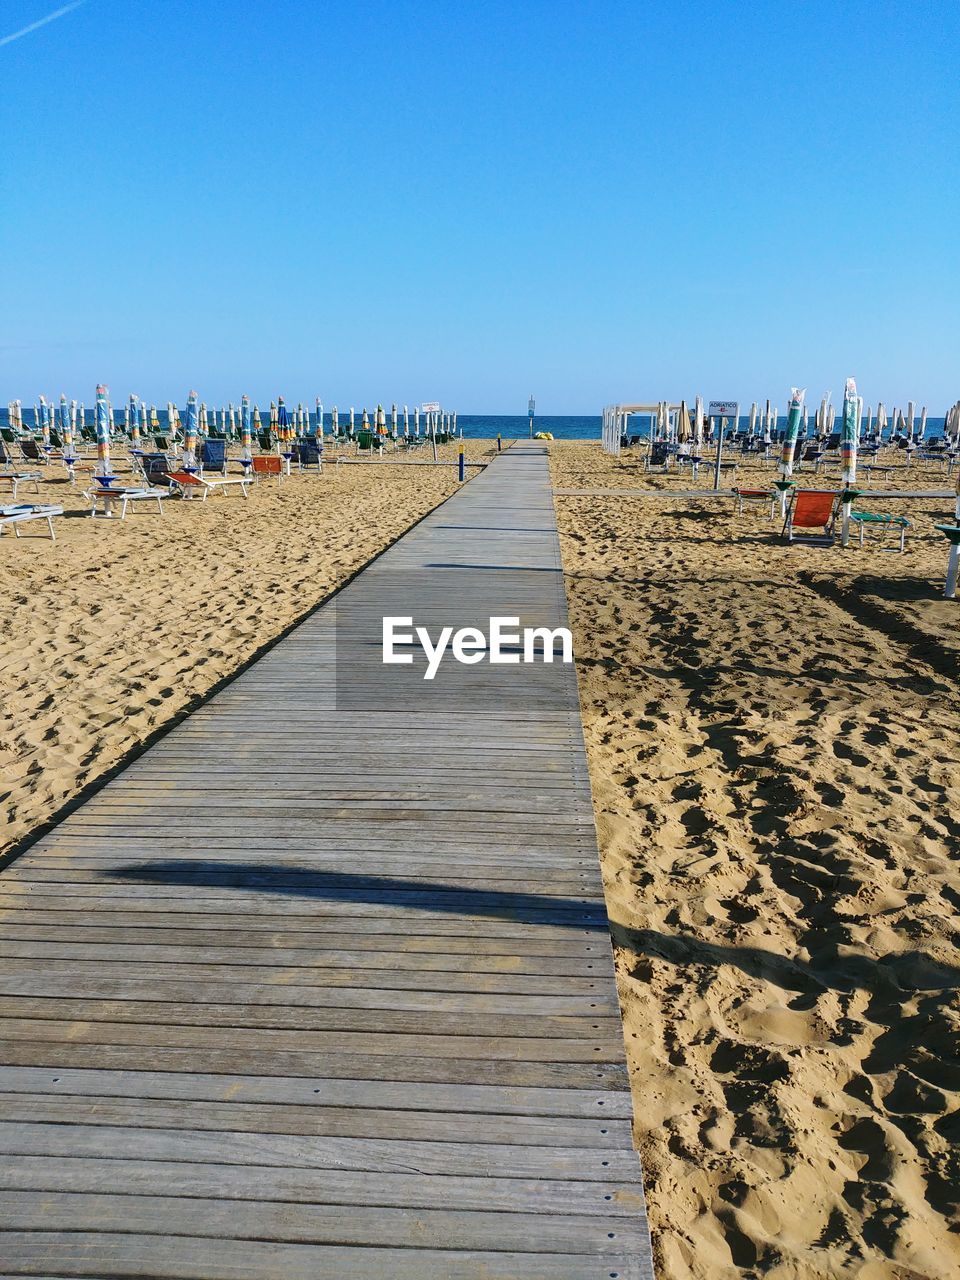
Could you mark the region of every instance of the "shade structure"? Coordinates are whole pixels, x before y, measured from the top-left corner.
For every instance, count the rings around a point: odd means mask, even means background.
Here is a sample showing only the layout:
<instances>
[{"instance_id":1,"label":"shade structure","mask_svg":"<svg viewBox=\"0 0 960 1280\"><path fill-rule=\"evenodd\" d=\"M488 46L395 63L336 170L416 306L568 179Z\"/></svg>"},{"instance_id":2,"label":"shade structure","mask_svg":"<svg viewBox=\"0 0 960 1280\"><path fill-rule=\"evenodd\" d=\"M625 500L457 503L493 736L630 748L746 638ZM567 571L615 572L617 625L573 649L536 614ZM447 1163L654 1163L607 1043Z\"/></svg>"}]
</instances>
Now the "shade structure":
<instances>
[{"instance_id":1,"label":"shade structure","mask_svg":"<svg viewBox=\"0 0 960 1280\"><path fill-rule=\"evenodd\" d=\"M885 409L882 402L878 402L876 413L876 432L878 440L882 443L883 433L887 426L887 417Z\"/></svg>"},{"instance_id":2,"label":"shade structure","mask_svg":"<svg viewBox=\"0 0 960 1280\"><path fill-rule=\"evenodd\" d=\"M841 427L841 459L844 493L841 541L843 546L847 545L849 538L849 530L852 499L850 492L856 480L857 454L861 402L858 396L855 379L851 377L846 380Z\"/></svg>"},{"instance_id":3,"label":"shade structure","mask_svg":"<svg viewBox=\"0 0 960 1280\"><path fill-rule=\"evenodd\" d=\"M197 391L191 391L188 396L186 410L186 419L184 425L183 460L185 468L196 468L196 458L197 442L200 420L200 415Z\"/></svg>"},{"instance_id":4,"label":"shade structure","mask_svg":"<svg viewBox=\"0 0 960 1280\"><path fill-rule=\"evenodd\" d=\"M797 441L799 435L803 412L805 389L793 387L790 394L787 423L781 454L779 469L785 479L789 478L792 474ZM785 505L785 490L782 504Z\"/></svg>"},{"instance_id":5,"label":"shade structure","mask_svg":"<svg viewBox=\"0 0 960 1280\"><path fill-rule=\"evenodd\" d=\"M44 395L39 396L39 406L38 419L41 432L42 443L45 450L50 448L50 408Z\"/></svg>"},{"instance_id":6,"label":"shade structure","mask_svg":"<svg viewBox=\"0 0 960 1280\"><path fill-rule=\"evenodd\" d=\"M338 408L334 404L331 415L331 430L334 438L338 437L339 431Z\"/></svg>"},{"instance_id":7,"label":"shade structure","mask_svg":"<svg viewBox=\"0 0 960 1280\"><path fill-rule=\"evenodd\" d=\"M379 435L385 434L385 414L382 405L378 404L375 415L374 425L376 433Z\"/></svg>"},{"instance_id":8,"label":"shade structure","mask_svg":"<svg viewBox=\"0 0 960 1280\"><path fill-rule=\"evenodd\" d=\"M355 412L354 407L351 407L349 413L349 434L352 438L355 428Z\"/></svg>"},{"instance_id":9,"label":"shade structure","mask_svg":"<svg viewBox=\"0 0 960 1280\"><path fill-rule=\"evenodd\" d=\"M58 412L58 425L62 442L62 452L64 460L72 460L74 447L72 419L70 409L65 394L61 394Z\"/></svg>"},{"instance_id":10,"label":"shade structure","mask_svg":"<svg viewBox=\"0 0 960 1280\"><path fill-rule=\"evenodd\" d=\"M108 402L108 392L105 385L99 384L96 389L95 422L98 460L96 474L103 476L110 476L110 412Z\"/></svg>"},{"instance_id":11,"label":"shade structure","mask_svg":"<svg viewBox=\"0 0 960 1280\"><path fill-rule=\"evenodd\" d=\"M272 431L276 432L277 428L277 407L275 402L271 400L269 408L269 425Z\"/></svg>"},{"instance_id":12,"label":"shade structure","mask_svg":"<svg viewBox=\"0 0 960 1280\"><path fill-rule=\"evenodd\" d=\"M128 432L132 446L139 448L140 443L140 422L138 409L137 398L134 394L130 394L127 412L128 418Z\"/></svg>"},{"instance_id":13,"label":"shade structure","mask_svg":"<svg viewBox=\"0 0 960 1280\"><path fill-rule=\"evenodd\" d=\"M228 407L228 412L229 434L231 439L236 438L237 428L236 409L231 401Z\"/></svg>"},{"instance_id":14,"label":"shade structure","mask_svg":"<svg viewBox=\"0 0 960 1280\"><path fill-rule=\"evenodd\" d=\"M403 432L405 437L409 437L409 415L408 406L404 404L403 411Z\"/></svg>"},{"instance_id":15,"label":"shade structure","mask_svg":"<svg viewBox=\"0 0 960 1280\"><path fill-rule=\"evenodd\" d=\"M149 423L151 431L155 432L159 432L160 428L160 422L158 412L156 406L152 405L150 409Z\"/></svg>"},{"instance_id":16,"label":"shade structure","mask_svg":"<svg viewBox=\"0 0 960 1280\"><path fill-rule=\"evenodd\" d=\"M365 407L362 412L361 426L361 430L365 432L369 432L369 420L367 411Z\"/></svg>"},{"instance_id":17,"label":"shade structure","mask_svg":"<svg viewBox=\"0 0 960 1280\"><path fill-rule=\"evenodd\" d=\"M316 434L318 438L322 440L324 431L324 411L322 403L319 397L317 397L315 403L316 427Z\"/></svg>"},{"instance_id":18,"label":"shade structure","mask_svg":"<svg viewBox=\"0 0 960 1280\"><path fill-rule=\"evenodd\" d=\"M278 439L280 442L285 444L289 438L289 430L287 410L282 395L278 399L276 409L276 427Z\"/></svg>"},{"instance_id":19,"label":"shade structure","mask_svg":"<svg viewBox=\"0 0 960 1280\"><path fill-rule=\"evenodd\" d=\"M252 459L252 440L250 400L248 395L244 394L241 401L240 414L240 424L242 455L244 459L248 460Z\"/></svg>"},{"instance_id":20,"label":"shade structure","mask_svg":"<svg viewBox=\"0 0 960 1280\"><path fill-rule=\"evenodd\" d=\"M678 443L686 443L690 441L692 433L690 417L685 400L681 400L679 409L677 410L676 421L676 438Z\"/></svg>"},{"instance_id":21,"label":"shade structure","mask_svg":"<svg viewBox=\"0 0 960 1280\"><path fill-rule=\"evenodd\" d=\"M391 433L394 438L396 438L398 433L398 412L396 403L393 403L391 409Z\"/></svg>"},{"instance_id":22,"label":"shade structure","mask_svg":"<svg viewBox=\"0 0 960 1280\"><path fill-rule=\"evenodd\" d=\"M758 406L756 402L752 402L750 408L748 433L751 438L755 436L757 432Z\"/></svg>"}]
</instances>

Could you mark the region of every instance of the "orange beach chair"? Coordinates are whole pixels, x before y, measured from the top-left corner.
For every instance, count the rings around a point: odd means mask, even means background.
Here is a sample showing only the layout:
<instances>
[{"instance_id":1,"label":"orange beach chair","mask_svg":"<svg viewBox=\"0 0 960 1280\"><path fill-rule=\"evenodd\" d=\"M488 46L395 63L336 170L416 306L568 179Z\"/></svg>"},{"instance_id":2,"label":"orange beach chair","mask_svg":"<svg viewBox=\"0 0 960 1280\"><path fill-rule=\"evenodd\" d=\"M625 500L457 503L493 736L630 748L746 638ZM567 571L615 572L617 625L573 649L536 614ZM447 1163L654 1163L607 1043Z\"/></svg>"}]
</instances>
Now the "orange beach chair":
<instances>
[{"instance_id":1,"label":"orange beach chair","mask_svg":"<svg viewBox=\"0 0 960 1280\"><path fill-rule=\"evenodd\" d=\"M834 540L834 526L840 494L833 490L798 489L792 494L782 532L789 542L801 541L816 545L831 545ZM795 530L813 531L819 529L819 533L806 532L798 538Z\"/></svg>"}]
</instances>

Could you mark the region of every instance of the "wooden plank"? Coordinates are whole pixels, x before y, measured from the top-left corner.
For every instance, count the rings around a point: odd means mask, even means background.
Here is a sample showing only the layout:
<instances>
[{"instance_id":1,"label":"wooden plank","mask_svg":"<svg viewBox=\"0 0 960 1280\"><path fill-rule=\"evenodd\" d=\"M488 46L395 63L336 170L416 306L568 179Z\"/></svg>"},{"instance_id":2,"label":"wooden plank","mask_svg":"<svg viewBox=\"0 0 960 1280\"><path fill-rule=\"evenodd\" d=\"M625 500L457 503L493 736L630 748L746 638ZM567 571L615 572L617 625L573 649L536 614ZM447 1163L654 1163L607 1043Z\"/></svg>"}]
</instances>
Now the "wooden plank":
<instances>
[{"instance_id":1,"label":"wooden plank","mask_svg":"<svg viewBox=\"0 0 960 1280\"><path fill-rule=\"evenodd\" d=\"M82 1095L218 1101L222 1100L362 1107L388 1107L398 1110L593 1117L602 1114L611 1118L630 1119L633 1113L628 1095L593 1089L575 1090L527 1089L502 1086L422 1085L406 1081L402 1083L272 1076L193 1074L186 1076L160 1072L68 1069L52 1072L49 1068L7 1067L2 1083L12 1092Z\"/></svg>"},{"instance_id":2,"label":"wooden plank","mask_svg":"<svg viewBox=\"0 0 960 1280\"><path fill-rule=\"evenodd\" d=\"M594 1257L618 1256L642 1243L646 1227L629 1219L597 1218L591 1215L502 1212L433 1208L411 1210L377 1205L351 1205L348 1223L342 1205L279 1203L261 1198L241 1202L211 1198L175 1198L168 1195L63 1193L51 1212L50 1197L44 1192L0 1190L0 1219L6 1231L49 1231L53 1221L60 1232L97 1231L130 1234L152 1232L160 1220L170 1232L202 1238L341 1244L346 1230L355 1245L382 1248L564 1253Z\"/></svg>"},{"instance_id":3,"label":"wooden plank","mask_svg":"<svg viewBox=\"0 0 960 1280\"><path fill-rule=\"evenodd\" d=\"M597 1218L644 1218L643 1200L634 1191L613 1181L584 1182L564 1180L425 1175L421 1173L368 1173L363 1171L284 1168L259 1165L231 1165L154 1160L6 1155L0 1166L0 1187L10 1190L32 1190L48 1192L125 1192L131 1195L162 1193L180 1197L216 1197L240 1200L274 1199L289 1202L353 1206L364 1204L412 1208L445 1207L497 1212L592 1214Z\"/></svg>"}]
</instances>

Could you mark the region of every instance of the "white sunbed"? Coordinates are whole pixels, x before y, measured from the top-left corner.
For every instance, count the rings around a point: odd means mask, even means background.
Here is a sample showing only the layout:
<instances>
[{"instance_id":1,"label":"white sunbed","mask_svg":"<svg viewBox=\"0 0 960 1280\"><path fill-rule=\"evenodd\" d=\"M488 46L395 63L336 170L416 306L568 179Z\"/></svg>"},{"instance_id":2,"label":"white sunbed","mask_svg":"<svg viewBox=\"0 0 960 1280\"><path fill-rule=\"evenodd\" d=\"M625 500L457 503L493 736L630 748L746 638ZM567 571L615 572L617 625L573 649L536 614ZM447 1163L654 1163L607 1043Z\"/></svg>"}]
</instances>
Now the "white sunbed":
<instances>
[{"instance_id":1,"label":"white sunbed","mask_svg":"<svg viewBox=\"0 0 960 1280\"><path fill-rule=\"evenodd\" d=\"M204 502L211 492L221 490L225 492L232 487L238 487L243 497L247 499L250 486L253 482L253 476L217 476L212 478L202 475L177 470L167 473L172 485L179 491L182 497L197 496Z\"/></svg>"},{"instance_id":2,"label":"white sunbed","mask_svg":"<svg viewBox=\"0 0 960 1280\"><path fill-rule=\"evenodd\" d=\"M126 517L128 503L142 501L156 501L158 513L163 514L162 501L170 496L168 490L160 488L120 486L98 486L86 492L85 496L91 500L91 517L110 518L114 516L114 508L118 503L121 509L120 514L121 521ZM102 503L103 510L98 513L98 507Z\"/></svg>"},{"instance_id":3,"label":"white sunbed","mask_svg":"<svg viewBox=\"0 0 960 1280\"><path fill-rule=\"evenodd\" d=\"M42 504L17 504L15 505L0 506L0 535L8 526L13 528L16 537L20 538L20 525L35 520L46 520L51 540L55 540L55 532L53 526L53 516L64 514L61 506Z\"/></svg>"},{"instance_id":4,"label":"white sunbed","mask_svg":"<svg viewBox=\"0 0 960 1280\"><path fill-rule=\"evenodd\" d=\"M16 499L19 485L33 483L34 491L39 494L39 481L43 478L40 472L7 472L0 472L0 480L11 482L12 498Z\"/></svg>"}]
</instances>

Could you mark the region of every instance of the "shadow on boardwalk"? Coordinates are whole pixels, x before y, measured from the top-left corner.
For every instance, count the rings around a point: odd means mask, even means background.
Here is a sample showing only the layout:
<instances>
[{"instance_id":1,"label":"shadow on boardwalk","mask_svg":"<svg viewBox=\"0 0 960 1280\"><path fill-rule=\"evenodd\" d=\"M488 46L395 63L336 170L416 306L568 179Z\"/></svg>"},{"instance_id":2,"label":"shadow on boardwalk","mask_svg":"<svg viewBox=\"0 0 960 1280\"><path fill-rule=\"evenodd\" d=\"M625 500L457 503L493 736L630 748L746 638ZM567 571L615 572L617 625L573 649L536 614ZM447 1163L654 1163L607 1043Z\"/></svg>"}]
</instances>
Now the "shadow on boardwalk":
<instances>
[{"instance_id":1,"label":"shadow on boardwalk","mask_svg":"<svg viewBox=\"0 0 960 1280\"><path fill-rule=\"evenodd\" d=\"M264 863L242 863L186 859L129 864L104 873L106 878L147 884L170 885L277 894L314 899L416 909L461 916L478 916L539 925L604 932L609 931L604 905L576 899L501 890L477 889L457 885L358 873L307 870L295 867L279 867Z\"/></svg>"}]
</instances>

